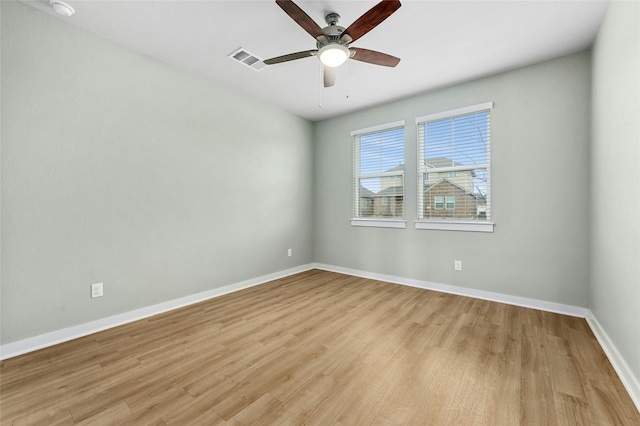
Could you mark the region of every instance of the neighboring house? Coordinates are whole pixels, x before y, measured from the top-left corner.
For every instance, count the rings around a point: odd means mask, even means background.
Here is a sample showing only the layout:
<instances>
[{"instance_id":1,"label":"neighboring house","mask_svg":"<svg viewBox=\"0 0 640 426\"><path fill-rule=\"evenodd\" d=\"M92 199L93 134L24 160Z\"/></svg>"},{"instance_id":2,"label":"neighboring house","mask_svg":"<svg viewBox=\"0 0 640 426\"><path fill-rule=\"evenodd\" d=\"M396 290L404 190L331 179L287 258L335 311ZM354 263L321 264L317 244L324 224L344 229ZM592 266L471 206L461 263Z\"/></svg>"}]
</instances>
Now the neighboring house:
<instances>
[{"instance_id":1,"label":"neighboring house","mask_svg":"<svg viewBox=\"0 0 640 426\"><path fill-rule=\"evenodd\" d=\"M435 219L439 218L452 219L481 219L486 218L486 198L467 191L462 187L445 178L429 186L425 184L424 201L424 213L425 219Z\"/></svg>"},{"instance_id":2,"label":"neighboring house","mask_svg":"<svg viewBox=\"0 0 640 426\"><path fill-rule=\"evenodd\" d=\"M380 177L380 190L375 193L361 185L359 190L360 206L360 217L402 217L404 214L403 205L404 207L404 195L403 180L404 164L399 165L384 172L386 173L398 171L401 174L390 176L384 176Z\"/></svg>"},{"instance_id":3,"label":"neighboring house","mask_svg":"<svg viewBox=\"0 0 640 426\"><path fill-rule=\"evenodd\" d=\"M396 217L403 217L404 213L403 209L404 203L404 187L403 183L405 164L401 164L391 169L385 171L385 173L398 172L398 175L384 176L380 178L380 191L374 197L374 211L377 216Z\"/></svg>"},{"instance_id":4,"label":"neighboring house","mask_svg":"<svg viewBox=\"0 0 640 426\"><path fill-rule=\"evenodd\" d=\"M404 213L403 210L403 186L390 186L376 193L360 185L360 190L359 194L360 198L360 217L402 217Z\"/></svg>"},{"instance_id":5,"label":"neighboring house","mask_svg":"<svg viewBox=\"0 0 640 426\"><path fill-rule=\"evenodd\" d=\"M429 172L430 169L459 166L465 165L444 157L425 159L426 171L424 178L424 219L468 219L473 220L486 218L486 197L477 191L475 184L476 174L473 170L434 172ZM380 190L376 193L360 185L360 208L362 217L400 217L404 216L403 205L403 174L380 177ZM385 171L385 173L404 172L405 165L401 164L393 168Z\"/></svg>"},{"instance_id":6,"label":"neighboring house","mask_svg":"<svg viewBox=\"0 0 640 426\"><path fill-rule=\"evenodd\" d=\"M404 189L403 186L390 186L374 195L374 201L373 208L376 216L401 217L404 215L403 206L403 193Z\"/></svg>"},{"instance_id":7,"label":"neighboring house","mask_svg":"<svg viewBox=\"0 0 640 426\"><path fill-rule=\"evenodd\" d=\"M368 189L361 185L360 185L359 189L359 193L360 201L359 200L360 217L366 217L374 215L374 193Z\"/></svg>"},{"instance_id":8,"label":"neighboring house","mask_svg":"<svg viewBox=\"0 0 640 426\"><path fill-rule=\"evenodd\" d=\"M474 193L474 180L476 176L472 170L460 171L438 172L434 173L428 171L430 169L457 166L463 166L464 164L457 162L445 157L425 159L425 164L427 173L426 178L424 181L425 187L429 187L435 185L443 179L446 179L450 182L460 187L465 191L469 193Z\"/></svg>"},{"instance_id":9,"label":"neighboring house","mask_svg":"<svg viewBox=\"0 0 640 426\"><path fill-rule=\"evenodd\" d=\"M405 164L399 164L399 165L391 169L385 171L385 173L398 172L398 175L390 176L384 176L380 178L380 191L383 191L389 187L402 186L402 179L404 178L404 174Z\"/></svg>"},{"instance_id":10,"label":"neighboring house","mask_svg":"<svg viewBox=\"0 0 640 426\"><path fill-rule=\"evenodd\" d=\"M486 218L486 197L477 190L476 183L476 174L473 170L430 172L431 169L460 166L465 165L445 157L425 159L426 172L424 176L424 219L468 219L473 220Z\"/></svg>"}]
</instances>

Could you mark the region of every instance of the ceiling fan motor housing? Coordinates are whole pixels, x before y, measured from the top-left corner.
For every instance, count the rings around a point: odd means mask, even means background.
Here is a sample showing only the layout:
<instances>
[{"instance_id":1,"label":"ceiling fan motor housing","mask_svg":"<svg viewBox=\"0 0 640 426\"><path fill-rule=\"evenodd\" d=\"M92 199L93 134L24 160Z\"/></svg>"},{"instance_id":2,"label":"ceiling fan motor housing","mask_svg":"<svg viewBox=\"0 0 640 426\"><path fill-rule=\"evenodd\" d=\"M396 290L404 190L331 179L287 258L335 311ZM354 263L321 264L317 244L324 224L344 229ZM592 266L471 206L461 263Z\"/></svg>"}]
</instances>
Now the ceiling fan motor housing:
<instances>
[{"instance_id":1,"label":"ceiling fan motor housing","mask_svg":"<svg viewBox=\"0 0 640 426\"><path fill-rule=\"evenodd\" d=\"M340 17L337 13L330 13L326 15L325 19L328 25L327 27L323 28L324 35L317 37L317 48L320 49L325 46L331 44L339 44L348 47L348 43L352 40L347 41L343 39L343 35L345 28L336 24L339 21Z\"/></svg>"}]
</instances>

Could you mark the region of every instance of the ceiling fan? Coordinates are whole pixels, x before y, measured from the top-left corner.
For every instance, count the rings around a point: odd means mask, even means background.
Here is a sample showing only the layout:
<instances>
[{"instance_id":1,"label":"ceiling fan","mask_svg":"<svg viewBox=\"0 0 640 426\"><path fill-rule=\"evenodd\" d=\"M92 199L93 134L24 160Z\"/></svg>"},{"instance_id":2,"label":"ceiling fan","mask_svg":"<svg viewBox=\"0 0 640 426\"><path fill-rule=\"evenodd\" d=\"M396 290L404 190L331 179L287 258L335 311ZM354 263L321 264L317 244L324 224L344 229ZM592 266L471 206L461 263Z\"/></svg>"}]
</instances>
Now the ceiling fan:
<instances>
[{"instance_id":1,"label":"ceiling fan","mask_svg":"<svg viewBox=\"0 0 640 426\"><path fill-rule=\"evenodd\" d=\"M293 53L262 61L267 65L271 65L309 57L316 56L324 66L324 87L330 87L335 84L336 68L346 62L348 58L360 61L382 66L395 67L401 59L384 53L366 49L350 47L350 44L369 32L396 11L401 5L400 0L383 0L360 17L346 29L338 25L340 17L337 13L329 13L324 17L328 27L322 28L291 0L276 0L277 4L295 21L307 32L316 39L316 49Z\"/></svg>"}]
</instances>

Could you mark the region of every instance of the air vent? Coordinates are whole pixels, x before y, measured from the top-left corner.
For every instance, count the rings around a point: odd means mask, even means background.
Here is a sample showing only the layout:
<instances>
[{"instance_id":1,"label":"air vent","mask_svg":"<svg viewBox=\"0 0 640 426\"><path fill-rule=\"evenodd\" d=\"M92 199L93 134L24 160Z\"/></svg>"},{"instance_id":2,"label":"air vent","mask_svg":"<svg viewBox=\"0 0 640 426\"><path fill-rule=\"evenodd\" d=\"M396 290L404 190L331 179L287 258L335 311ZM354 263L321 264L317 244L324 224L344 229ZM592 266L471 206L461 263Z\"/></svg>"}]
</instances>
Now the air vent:
<instances>
[{"instance_id":1,"label":"air vent","mask_svg":"<svg viewBox=\"0 0 640 426\"><path fill-rule=\"evenodd\" d=\"M266 66L261 59L242 48L239 48L228 56L233 59L257 71L262 70Z\"/></svg>"}]
</instances>

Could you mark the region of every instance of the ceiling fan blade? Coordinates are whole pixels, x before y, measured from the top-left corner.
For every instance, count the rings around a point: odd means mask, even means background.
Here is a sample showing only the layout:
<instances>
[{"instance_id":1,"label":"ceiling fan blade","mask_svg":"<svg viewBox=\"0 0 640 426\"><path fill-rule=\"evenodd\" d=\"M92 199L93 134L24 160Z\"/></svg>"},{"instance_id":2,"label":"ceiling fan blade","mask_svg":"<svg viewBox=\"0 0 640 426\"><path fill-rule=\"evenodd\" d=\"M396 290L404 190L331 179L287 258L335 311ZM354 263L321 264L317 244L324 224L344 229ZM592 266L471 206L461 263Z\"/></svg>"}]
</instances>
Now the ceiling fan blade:
<instances>
[{"instance_id":1,"label":"ceiling fan blade","mask_svg":"<svg viewBox=\"0 0 640 426\"><path fill-rule=\"evenodd\" d=\"M394 67L400 62L400 58L395 57L391 55L367 49L357 48L352 48L349 50L355 51L355 54L350 58L352 59L373 64L378 65L390 67Z\"/></svg>"},{"instance_id":2,"label":"ceiling fan blade","mask_svg":"<svg viewBox=\"0 0 640 426\"><path fill-rule=\"evenodd\" d=\"M324 36L325 34L321 27L312 19L298 6L292 0L276 0L276 3L295 21L307 32L316 39L321 36Z\"/></svg>"},{"instance_id":3,"label":"ceiling fan blade","mask_svg":"<svg viewBox=\"0 0 640 426\"><path fill-rule=\"evenodd\" d=\"M334 86L336 78L336 68L334 67L329 67L325 66L324 69L324 87L330 87Z\"/></svg>"},{"instance_id":4,"label":"ceiling fan blade","mask_svg":"<svg viewBox=\"0 0 640 426\"><path fill-rule=\"evenodd\" d=\"M349 43L358 39L373 29L397 10L401 5L400 0L383 0L360 17L345 30L342 37L347 34L351 39Z\"/></svg>"},{"instance_id":5,"label":"ceiling fan blade","mask_svg":"<svg viewBox=\"0 0 640 426\"><path fill-rule=\"evenodd\" d=\"M317 50L313 50L303 51L280 56L268 59L263 61L266 65L271 65L281 63L313 56L317 55Z\"/></svg>"}]
</instances>

